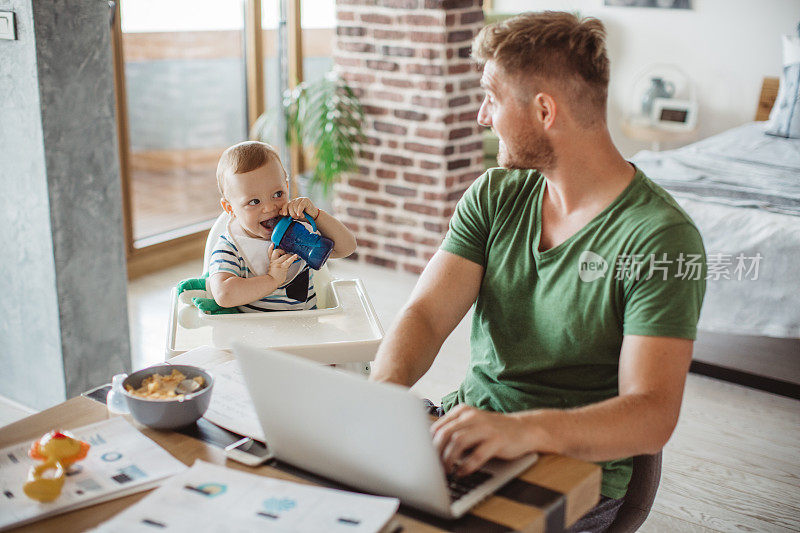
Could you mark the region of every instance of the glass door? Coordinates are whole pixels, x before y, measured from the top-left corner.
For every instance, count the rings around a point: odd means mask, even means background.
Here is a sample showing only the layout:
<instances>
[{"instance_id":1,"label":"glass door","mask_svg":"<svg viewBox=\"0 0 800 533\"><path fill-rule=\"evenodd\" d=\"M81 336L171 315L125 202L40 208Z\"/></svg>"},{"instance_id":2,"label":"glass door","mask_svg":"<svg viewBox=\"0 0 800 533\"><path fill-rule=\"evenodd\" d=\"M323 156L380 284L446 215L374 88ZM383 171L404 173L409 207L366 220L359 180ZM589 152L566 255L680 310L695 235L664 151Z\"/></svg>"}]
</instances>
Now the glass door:
<instances>
[{"instance_id":1,"label":"glass door","mask_svg":"<svg viewBox=\"0 0 800 533\"><path fill-rule=\"evenodd\" d=\"M221 211L215 177L217 158L226 147L248 138L248 129L265 109L278 105L280 99L278 29L282 27L289 44L282 58L290 66L287 84L318 78L331 66L335 0L299 0L118 0L113 35L121 168L130 278L202 255L208 228ZM291 162L297 170L299 148L292 148ZM282 146L282 134L269 141Z\"/></svg>"},{"instance_id":2,"label":"glass door","mask_svg":"<svg viewBox=\"0 0 800 533\"><path fill-rule=\"evenodd\" d=\"M301 18L303 49L302 59L303 71L303 79L308 82L313 82L325 76L333 67L332 48L335 35L336 15L336 9L335 0L303 0L301 6Z\"/></svg>"},{"instance_id":3,"label":"glass door","mask_svg":"<svg viewBox=\"0 0 800 533\"><path fill-rule=\"evenodd\" d=\"M332 52L336 23L335 0L262 0L261 28L264 41L264 57L263 68L265 73L264 98L266 109L274 109L280 105L283 83L291 89L303 81L312 82L322 78L333 66ZM300 146L286 147L284 133L277 128L271 131L264 132L265 140L279 148L292 177L292 194L309 191L298 191L295 179L306 167ZM282 38L286 48L282 58L278 48Z\"/></svg>"},{"instance_id":4,"label":"glass door","mask_svg":"<svg viewBox=\"0 0 800 533\"><path fill-rule=\"evenodd\" d=\"M207 229L221 211L215 176L218 158L226 147L248 138L245 44L245 0L120 0L121 54L124 67L124 100L127 131L127 153L122 159L126 168L130 239L133 251Z\"/></svg>"}]
</instances>

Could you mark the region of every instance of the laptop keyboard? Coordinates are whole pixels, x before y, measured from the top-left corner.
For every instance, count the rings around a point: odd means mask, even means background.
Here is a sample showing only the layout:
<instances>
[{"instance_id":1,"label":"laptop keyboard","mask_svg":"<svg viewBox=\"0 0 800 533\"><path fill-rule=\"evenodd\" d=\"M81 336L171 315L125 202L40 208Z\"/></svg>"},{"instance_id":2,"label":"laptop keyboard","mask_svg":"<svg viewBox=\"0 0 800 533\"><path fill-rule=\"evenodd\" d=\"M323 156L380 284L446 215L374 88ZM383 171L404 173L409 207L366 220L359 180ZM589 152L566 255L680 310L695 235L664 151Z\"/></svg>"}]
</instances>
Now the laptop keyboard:
<instances>
[{"instance_id":1,"label":"laptop keyboard","mask_svg":"<svg viewBox=\"0 0 800 533\"><path fill-rule=\"evenodd\" d=\"M447 479L448 487L452 501L456 501L492 477L491 473L480 470L466 476L460 477L451 474L447 475Z\"/></svg>"}]
</instances>

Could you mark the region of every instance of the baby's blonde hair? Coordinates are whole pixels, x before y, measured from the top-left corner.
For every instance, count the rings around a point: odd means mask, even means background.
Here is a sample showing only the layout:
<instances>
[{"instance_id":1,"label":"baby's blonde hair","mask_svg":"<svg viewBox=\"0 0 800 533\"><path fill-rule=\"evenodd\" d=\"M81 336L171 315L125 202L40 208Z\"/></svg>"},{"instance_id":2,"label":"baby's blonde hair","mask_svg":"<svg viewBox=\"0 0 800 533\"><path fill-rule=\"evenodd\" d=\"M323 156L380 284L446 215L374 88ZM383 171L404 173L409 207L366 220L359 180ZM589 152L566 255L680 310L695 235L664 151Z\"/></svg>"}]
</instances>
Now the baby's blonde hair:
<instances>
[{"instance_id":1,"label":"baby's blonde hair","mask_svg":"<svg viewBox=\"0 0 800 533\"><path fill-rule=\"evenodd\" d=\"M227 148L222 154L218 163L216 175L218 188L221 196L225 198L225 183L232 175L250 172L264 166L271 159L276 160L283 173L284 179L288 179L288 175L275 148L265 143L256 141L245 141Z\"/></svg>"}]
</instances>

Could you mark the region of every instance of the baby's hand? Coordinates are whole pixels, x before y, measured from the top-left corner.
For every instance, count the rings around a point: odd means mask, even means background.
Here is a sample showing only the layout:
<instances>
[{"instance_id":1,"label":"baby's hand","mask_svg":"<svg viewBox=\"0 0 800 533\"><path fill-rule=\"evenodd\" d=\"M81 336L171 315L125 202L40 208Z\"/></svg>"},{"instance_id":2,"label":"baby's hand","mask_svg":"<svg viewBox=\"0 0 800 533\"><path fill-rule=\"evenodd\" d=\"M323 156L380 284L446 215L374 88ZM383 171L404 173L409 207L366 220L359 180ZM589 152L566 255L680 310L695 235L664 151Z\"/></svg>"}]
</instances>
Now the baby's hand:
<instances>
[{"instance_id":1,"label":"baby's hand","mask_svg":"<svg viewBox=\"0 0 800 533\"><path fill-rule=\"evenodd\" d=\"M294 219L302 220L305 218L303 214L304 210L315 220L319 214L319 210L313 203L310 198L304 197L298 197L285 204L281 211L281 214L290 216Z\"/></svg>"},{"instance_id":2,"label":"baby's hand","mask_svg":"<svg viewBox=\"0 0 800 533\"><path fill-rule=\"evenodd\" d=\"M286 279L289 267L297 258L297 254L290 254L275 247L274 243L270 245L268 249L269 264L268 275L271 277L280 285L284 283Z\"/></svg>"}]
</instances>

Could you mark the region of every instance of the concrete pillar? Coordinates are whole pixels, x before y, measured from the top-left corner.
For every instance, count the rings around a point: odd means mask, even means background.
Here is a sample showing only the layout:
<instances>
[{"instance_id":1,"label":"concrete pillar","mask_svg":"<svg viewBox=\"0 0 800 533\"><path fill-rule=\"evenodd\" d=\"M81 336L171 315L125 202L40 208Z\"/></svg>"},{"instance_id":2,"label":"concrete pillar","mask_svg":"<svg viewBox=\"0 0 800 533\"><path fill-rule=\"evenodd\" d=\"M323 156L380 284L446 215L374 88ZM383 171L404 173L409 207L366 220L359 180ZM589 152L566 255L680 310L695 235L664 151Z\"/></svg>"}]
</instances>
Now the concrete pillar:
<instances>
[{"instance_id":1,"label":"concrete pillar","mask_svg":"<svg viewBox=\"0 0 800 533\"><path fill-rule=\"evenodd\" d=\"M113 374L130 368L130 345L127 314L126 273L115 113L114 82L110 43L109 9L107 0L0 0L0 11L15 12L17 40L0 40L0 189L0 241L5 251L0 256L0 394L26 405L41 409L109 381Z\"/></svg>"}]
</instances>

